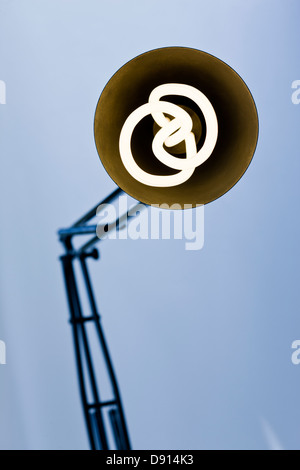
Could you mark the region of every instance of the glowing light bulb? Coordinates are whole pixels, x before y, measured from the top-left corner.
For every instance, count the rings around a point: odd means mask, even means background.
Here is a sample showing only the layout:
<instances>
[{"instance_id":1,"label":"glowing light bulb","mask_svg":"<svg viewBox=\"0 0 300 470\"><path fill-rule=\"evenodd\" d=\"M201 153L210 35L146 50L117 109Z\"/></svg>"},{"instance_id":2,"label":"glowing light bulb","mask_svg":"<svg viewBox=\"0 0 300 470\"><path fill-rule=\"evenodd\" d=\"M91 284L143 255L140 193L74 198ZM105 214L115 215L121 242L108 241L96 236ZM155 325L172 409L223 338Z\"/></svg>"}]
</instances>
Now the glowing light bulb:
<instances>
[{"instance_id":1,"label":"glowing light bulb","mask_svg":"<svg viewBox=\"0 0 300 470\"><path fill-rule=\"evenodd\" d=\"M138 181L148 186L165 187L175 186L183 183L191 177L195 169L206 161L211 155L216 145L218 134L218 124L215 112L208 98L201 92L190 85L171 83L158 86L150 93L149 102L141 106L131 113L125 122L120 133L119 148L122 161L128 172ZM174 175L153 175L141 169L137 164L132 154L131 145L132 134L137 124L150 113L153 118L161 128L154 137L152 145L153 153L159 161L169 167L180 171ZM206 124L206 137L202 148L197 152L195 137L192 131L193 123L189 114L179 106L165 101L159 101L165 95L175 95L184 96L194 101L201 110L204 116ZM184 140L186 145L186 159L178 158L165 151L164 146L173 147ZM164 114L170 115L174 117L171 121Z\"/></svg>"}]
</instances>

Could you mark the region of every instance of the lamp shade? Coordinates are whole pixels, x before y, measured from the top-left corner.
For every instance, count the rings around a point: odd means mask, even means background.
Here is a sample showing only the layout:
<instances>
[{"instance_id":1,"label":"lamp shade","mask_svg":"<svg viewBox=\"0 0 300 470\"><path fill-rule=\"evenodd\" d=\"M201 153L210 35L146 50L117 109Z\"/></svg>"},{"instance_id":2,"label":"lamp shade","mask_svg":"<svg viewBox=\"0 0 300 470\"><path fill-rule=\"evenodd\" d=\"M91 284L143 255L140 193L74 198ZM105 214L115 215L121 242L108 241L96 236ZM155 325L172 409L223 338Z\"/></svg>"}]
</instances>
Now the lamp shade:
<instances>
[{"instance_id":1,"label":"lamp shade","mask_svg":"<svg viewBox=\"0 0 300 470\"><path fill-rule=\"evenodd\" d=\"M94 132L96 147L103 166L117 185L132 197L146 204L162 204L179 207L207 204L223 195L236 184L248 167L254 154L258 137L258 119L256 107L252 96L244 81L231 67L212 55L195 49L180 47L167 47L147 52L131 60L118 70L108 82L99 99L95 113Z\"/></svg>"}]
</instances>

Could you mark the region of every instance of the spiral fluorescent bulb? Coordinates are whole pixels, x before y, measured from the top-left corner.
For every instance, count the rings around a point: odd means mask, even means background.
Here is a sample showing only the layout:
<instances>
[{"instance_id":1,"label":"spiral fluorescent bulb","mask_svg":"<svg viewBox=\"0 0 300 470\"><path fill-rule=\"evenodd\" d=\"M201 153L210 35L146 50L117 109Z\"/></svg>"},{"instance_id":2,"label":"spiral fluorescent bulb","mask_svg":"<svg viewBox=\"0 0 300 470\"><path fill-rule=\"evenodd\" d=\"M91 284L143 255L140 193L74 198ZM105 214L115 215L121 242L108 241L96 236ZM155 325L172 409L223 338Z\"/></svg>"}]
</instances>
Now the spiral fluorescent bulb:
<instances>
[{"instance_id":1,"label":"spiral fluorescent bulb","mask_svg":"<svg viewBox=\"0 0 300 470\"><path fill-rule=\"evenodd\" d=\"M149 97L149 102L141 106L131 113L124 123L120 135L119 146L120 154L123 164L132 177L145 185L157 187L172 187L183 183L191 177L195 169L207 160L211 155L216 145L218 134L218 123L214 109L206 96L194 87L183 84L164 84L154 88ZM173 175L154 175L144 171L136 163L131 150L131 138L136 125L149 113L161 128L154 137L152 147L154 154L159 161L169 167L180 171ZM192 131L193 124L190 115L178 105L164 101L160 101L161 96L176 95L184 96L194 101L202 111L206 124L206 137L202 148L197 152L195 137ZM176 145L185 139L186 149L186 159L178 158L165 151L164 146L171 147ZM170 115L175 118L170 121L164 114Z\"/></svg>"}]
</instances>

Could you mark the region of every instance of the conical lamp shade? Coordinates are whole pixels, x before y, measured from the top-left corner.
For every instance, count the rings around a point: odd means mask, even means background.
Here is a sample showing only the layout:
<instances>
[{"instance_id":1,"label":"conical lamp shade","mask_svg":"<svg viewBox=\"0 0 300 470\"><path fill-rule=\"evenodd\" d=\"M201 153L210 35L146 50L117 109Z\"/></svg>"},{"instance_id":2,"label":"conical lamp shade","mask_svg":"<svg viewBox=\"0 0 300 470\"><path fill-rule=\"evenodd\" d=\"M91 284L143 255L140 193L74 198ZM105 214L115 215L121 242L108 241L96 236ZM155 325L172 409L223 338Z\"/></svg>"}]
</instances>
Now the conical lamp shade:
<instances>
[{"instance_id":1,"label":"conical lamp shade","mask_svg":"<svg viewBox=\"0 0 300 470\"><path fill-rule=\"evenodd\" d=\"M206 204L220 197L233 187L242 176L248 167L255 151L258 135L258 119L256 107L250 91L239 75L229 66L214 56L198 50L180 47L169 47L154 50L138 56L119 69L106 85L99 99L95 113L94 132L97 150L103 165L110 176L120 188L136 199L147 204L176 204L183 208L188 205ZM209 102L215 113L217 125L217 134L215 144L208 158L201 164L192 169L192 173L184 182L166 187L140 182L126 167L122 159L120 148L120 137L126 121L139 109L145 109L145 116L135 125L130 139L131 153L136 165L146 174L164 177L179 174L181 170L171 168L155 156L152 146L157 126L148 108L142 105L149 103L149 96L158 86L168 84L187 85L189 90L198 90ZM171 110L175 110L174 106L189 115L195 135L196 152L200 152L209 135L211 123L206 119L204 110L188 96L171 93L161 97L159 101L171 103ZM168 148L164 143L164 150L181 162L188 157L180 153L183 144ZM166 111L162 114L171 122L174 117ZM168 104L160 103L160 109L167 109Z\"/></svg>"}]
</instances>

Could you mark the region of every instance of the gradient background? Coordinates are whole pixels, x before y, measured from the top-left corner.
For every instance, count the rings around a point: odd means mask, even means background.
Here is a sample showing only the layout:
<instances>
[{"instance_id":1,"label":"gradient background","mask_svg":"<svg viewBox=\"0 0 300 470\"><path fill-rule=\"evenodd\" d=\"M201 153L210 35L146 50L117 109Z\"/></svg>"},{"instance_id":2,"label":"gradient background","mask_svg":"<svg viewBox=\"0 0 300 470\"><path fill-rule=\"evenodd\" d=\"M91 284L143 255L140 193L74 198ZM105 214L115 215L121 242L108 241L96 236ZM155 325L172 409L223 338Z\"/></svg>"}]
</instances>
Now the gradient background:
<instances>
[{"instance_id":1,"label":"gradient background","mask_svg":"<svg viewBox=\"0 0 300 470\"><path fill-rule=\"evenodd\" d=\"M300 337L299 304L299 238L300 226L297 209L300 194L299 175L300 170L299 145L300 106L292 105L292 81L299 79L299 0L185 0L126 0L0 0L0 77L7 85L7 105L0 105L0 212L1 222L0 257L0 338L7 344L7 366L0 365L0 449L83 449L88 446L79 397L64 287L58 257L62 250L57 240L56 229L70 224L114 189L114 185L99 162L93 139L94 110L101 91L113 73L128 60L145 51L158 47L177 45L194 47L215 55L232 66L243 77L253 94L259 111L260 137L254 160L243 178L228 194L205 208L205 246L200 252L184 251L184 241L106 241L101 248L101 261L92 265L94 283L106 333L119 380L133 447L137 449L264 449L273 448L300 449L299 367L291 364L292 342Z\"/></svg>"}]
</instances>

